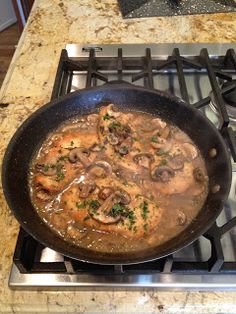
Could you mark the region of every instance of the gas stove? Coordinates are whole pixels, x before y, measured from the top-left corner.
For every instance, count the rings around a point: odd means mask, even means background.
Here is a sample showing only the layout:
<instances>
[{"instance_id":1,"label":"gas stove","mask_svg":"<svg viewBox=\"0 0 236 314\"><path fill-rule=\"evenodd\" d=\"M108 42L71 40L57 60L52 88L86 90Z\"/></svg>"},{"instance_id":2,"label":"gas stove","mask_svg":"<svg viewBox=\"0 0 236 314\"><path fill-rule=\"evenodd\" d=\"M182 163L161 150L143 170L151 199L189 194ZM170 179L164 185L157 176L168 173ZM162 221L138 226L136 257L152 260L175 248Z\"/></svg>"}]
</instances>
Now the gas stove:
<instances>
[{"instance_id":1,"label":"gas stove","mask_svg":"<svg viewBox=\"0 0 236 314\"><path fill-rule=\"evenodd\" d=\"M9 286L13 289L72 289L90 287L124 287L128 288L151 287L167 289L195 289L202 290L219 289L223 290L236 289L236 80L236 44L195 44L105 45L75 45L69 44L62 51L52 93L52 100L71 92L87 87L101 85L111 80L123 80L133 84L166 91L184 99L188 103L204 113L215 125L227 143L232 162L232 181L230 193L223 210L216 222L206 233L193 243L170 256L150 262L133 265L98 265L77 261L62 255L40 244L22 229L20 230L13 259L13 264L9 280Z\"/></svg>"}]
</instances>

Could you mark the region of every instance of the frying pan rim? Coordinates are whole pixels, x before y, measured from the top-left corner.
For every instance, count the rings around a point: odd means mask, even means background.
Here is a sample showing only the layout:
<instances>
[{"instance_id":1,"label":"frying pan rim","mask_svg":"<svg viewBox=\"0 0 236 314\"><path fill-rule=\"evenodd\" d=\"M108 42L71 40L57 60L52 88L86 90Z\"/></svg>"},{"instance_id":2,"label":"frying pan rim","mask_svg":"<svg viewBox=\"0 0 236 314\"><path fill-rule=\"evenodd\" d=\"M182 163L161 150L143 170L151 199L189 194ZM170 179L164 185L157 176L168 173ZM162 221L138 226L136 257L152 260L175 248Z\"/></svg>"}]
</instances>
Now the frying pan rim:
<instances>
[{"instance_id":1,"label":"frying pan rim","mask_svg":"<svg viewBox=\"0 0 236 314\"><path fill-rule=\"evenodd\" d=\"M16 218L23 229L35 239L47 247L56 248L49 242L40 239L37 235L35 235L28 225L24 224L22 216L17 213L17 210L13 209L16 206L10 206L9 204L13 204L9 191L7 187L6 178L7 163L8 157L13 149L15 142L24 131L34 118L50 108L72 98L87 92L103 90L107 88L116 90L127 89L136 90L158 95L165 98L169 101L181 103L182 106L190 108L196 115L200 115L212 128L216 129L213 123L204 116L202 112L193 107L188 105L185 101L178 97L158 90L150 90L146 88L124 83L126 84L106 84L102 86L88 88L68 94L45 104L30 115L20 126L15 132L8 144L3 158L2 167L2 184L4 195L8 204L8 205ZM127 261L127 256L125 261L114 262L116 261L109 262L103 261L99 258L92 261L76 257L57 248L55 249L62 254L81 261L95 264L110 265L125 265L143 263L165 257L187 246L193 242L208 230L209 230L222 210L223 204L229 193L232 179L231 163L228 154L225 154L229 179L225 192L220 201L218 208L215 212L215 215L211 219L209 224L196 233L192 239L184 242L184 244L178 245L167 252L160 255L156 254L153 257L139 258L137 260ZM219 141L226 152L227 152L227 147L222 137L217 131L216 134Z\"/></svg>"}]
</instances>

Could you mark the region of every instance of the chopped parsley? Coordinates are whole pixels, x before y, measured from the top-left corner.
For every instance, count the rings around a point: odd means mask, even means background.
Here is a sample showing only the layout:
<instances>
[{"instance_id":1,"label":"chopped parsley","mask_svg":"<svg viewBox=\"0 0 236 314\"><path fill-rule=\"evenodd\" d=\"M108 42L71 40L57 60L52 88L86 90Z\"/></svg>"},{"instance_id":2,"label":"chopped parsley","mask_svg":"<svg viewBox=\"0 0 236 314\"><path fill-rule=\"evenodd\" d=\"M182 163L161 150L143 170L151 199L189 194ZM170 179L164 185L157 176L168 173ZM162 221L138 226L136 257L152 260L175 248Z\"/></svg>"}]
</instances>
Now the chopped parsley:
<instances>
[{"instance_id":1,"label":"chopped parsley","mask_svg":"<svg viewBox=\"0 0 236 314\"><path fill-rule=\"evenodd\" d=\"M129 221L129 230L131 230L135 227L134 224L136 223L136 219L135 215L133 211L129 211L127 215L127 217Z\"/></svg>"},{"instance_id":2,"label":"chopped parsley","mask_svg":"<svg viewBox=\"0 0 236 314\"><path fill-rule=\"evenodd\" d=\"M99 147L101 150L105 150L106 149L105 145L101 145L100 143Z\"/></svg>"},{"instance_id":3,"label":"chopped parsley","mask_svg":"<svg viewBox=\"0 0 236 314\"><path fill-rule=\"evenodd\" d=\"M160 165L164 166L167 165L167 160L163 159L162 159L160 163Z\"/></svg>"},{"instance_id":4,"label":"chopped parsley","mask_svg":"<svg viewBox=\"0 0 236 314\"><path fill-rule=\"evenodd\" d=\"M70 146L73 146L74 144L74 142L72 140L70 143Z\"/></svg>"},{"instance_id":5,"label":"chopped parsley","mask_svg":"<svg viewBox=\"0 0 236 314\"><path fill-rule=\"evenodd\" d=\"M90 211L95 212L100 206L100 204L98 200L86 200L80 203L76 202L76 207L79 209L86 208L84 207L89 206L89 210L92 210Z\"/></svg>"},{"instance_id":6,"label":"chopped parsley","mask_svg":"<svg viewBox=\"0 0 236 314\"><path fill-rule=\"evenodd\" d=\"M86 221L90 219L91 218L88 214L83 220L84 221Z\"/></svg>"},{"instance_id":7,"label":"chopped parsley","mask_svg":"<svg viewBox=\"0 0 236 314\"><path fill-rule=\"evenodd\" d=\"M136 218L134 212L135 211L130 210L126 207L125 207L118 203L114 204L109 214L113 217L118 217L116 216L120 215L127 218L129 222L128 225L128 229L133 231L136 232L137 230L136 226L134 226L136 222Z\"/></svg>"},{"instance_id":8,"label":"chopped parsley","mask_svg":"<svg viewBox=\"0 0 236 314\"><path fill-rule=\"evenodd\" d=\"M110 212L110 215L113 217L117 217L119 215L125 214L127 211L127 209L118 203L117 203L115 204L114 204Z\"/></svg>"},{"instance_id":9,"label":"chopped parsley","mask_svg":"<svg viewBox=\"0 0 236 314\"><path fill-rule=\"evenodd\" d=\"M55 165L50 166L53 168L56 168L56 177L55 181L59 182L60 181L64 179L65 177L64 173L62 171L62 165L59 163L58 163Z\"/></svg>"},{"instance_id":10,"label":"chopped parsley","mask_svg":"<svg viewBox=\"0 0 236 314\"><path fill-rule=\"evenodd\" d=\"M43 166L43 171L46 172L49 170L50 166L45 164Z\"/></svg>"},{"instance_id":11,"label":"chopped parsley","mask_svg":"<svg viewBox=\"0 0 236 314\"><path fill-rule=\"evenodd\" d=\"M63 161L69 157L65 156L60 156L58 159L58 161Z\"/></svg>"},{"instance_id":12,"label":"chopped parsley","mask_svg":"<svg viewBox=\"0 0 236 314\"><path fill-rule=\"evenodd\" d=\"M142 201L144 202L140 204L140 208L142 209L142 214L141 214L143 219L146 220L149 212L148 209L148 205L147 201Z\"/></svg>"},{"instance_id":13,"label":"chopped parsley","mask_svg":"<svg viewBox=\"0 0 236 314\"><path fill-rule=\"evenodd\" d=\"M151 142L156 143L158 143L157 135L155 135L151 137Z\"/></svg>"},{"instance_id":14,"label":"chopped parsley","mask_svg":"<svg viewBox=\"0 0 236 314\"><path fill-rule=\"evenodd\" d=\"M89 200L88 202L89 208L90 210L95 211L100 207L100 204L98 200Z\"/></svg>"},{"instance_id":15,"label":"chopped parsley","mask_svg":"<svg viewBox=\"0 0 236 314\"><path fill-rule=\"evenodd\" d=\"M64 179L65 177L64 173L60 172L59 171L56 175L56 179L54 179L58 182Z\"/></svg>"},{"instance_id":16,"label":"chopped parsley","mask_svg":"<svg viewBox=\"0 0 236 314\"><path fill-rule=\"evenodd\" d=\"M121 123L117 121L112 121L114 122L110 123L109 128L112 129L120 128L121 127Z\"/></svg>"},{"instance_id":17,"label":"chopped parsley","mask_svg":"<svg viewBox=\"0 0 236 314\"><path fill-rule=\"evenodd\" d=\"M86 206L86 202L84 201L80 203L76 202L76 207L80 209L85 207Z\"/></svg>"},{"instance_id":18,"label":"chopped parsley","mask_svg":"<svg viewBox=\"0 0 236 314\"><path fill-rule=\"evenodd\" d=\"M155 153L157 156L168 156L168 153L164 151L161 149L157 149Z\"/></svg>"},{"instance_id":19,"label":"chopped parsley","mask_svg":"<svg viewBox=\"0 0 236 314\"><path fill-rule=\"evenodd\" d=\"M145 233L147 232L148 224L146 222L143 226Z\"/></svg>"},{"instance_id":20,"label":"chopped parsley","mask_svg":"<svg viewBox=\"0 0 236 314\"><path fill-rule=\"evenodd\" d=\"M109 120L110 118L110 116L107 112L103 117L104 122L105 120Z\"/></svg>"}]
</instances>

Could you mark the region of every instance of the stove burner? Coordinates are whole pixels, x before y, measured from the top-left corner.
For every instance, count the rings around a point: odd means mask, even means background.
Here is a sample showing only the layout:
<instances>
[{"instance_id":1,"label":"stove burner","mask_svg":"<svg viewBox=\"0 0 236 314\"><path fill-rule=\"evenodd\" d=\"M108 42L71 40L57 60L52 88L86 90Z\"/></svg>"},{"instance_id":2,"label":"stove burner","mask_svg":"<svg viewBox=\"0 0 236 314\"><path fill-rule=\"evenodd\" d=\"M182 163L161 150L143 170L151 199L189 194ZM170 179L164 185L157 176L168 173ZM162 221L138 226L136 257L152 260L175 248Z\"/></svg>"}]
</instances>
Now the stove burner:
<instances>
[{"instance_id":1,"label":"stove burner","mask_svg":"<svg viewBox=\"0 0 236 314\"><path fill-rule=\"evenodd\" d=\"M143 45L121 45L83 46L68 45L68 50L62 50L52 94L52 100L76 90L98 86L108 81L121 80L143 86L149 89L157 89L170 92L179 96L189 104L201 110L205 108L205 114L217 127L229 145L229 152L236 164L236 133L229 124L229 119L236 122L236 89L231 92L232 88L228 84L236 84L236 54L234 49L228 48L225 55L225 48L216 55L209 53L205 46L181 45L177 47L169 45L151 45L147 47ZM36 287L55 289L82 287L143 287L201 289L236 289L236 253L235 249L236 213L235 189L236 185L236 171L233 169L231 191L220 216L210 230L189 246L167 257L151 262L133 265L96 265L77 261L46 248L21 229L19 233L13 260L14 262L9 281L9 286L14 289L26 289ZM228 81L219 88L218 78ZM209 80L212 91L208 97L200 97L209 94ZM196 55L196 50L202 49L200 55ZM182 0L171 0L176 3ZM146 0L136 0L141 2ZM233 76L234 81L230 81Z\"/></svg>"},{"instance_id":2,"label":"stove burner","mask_svg":"<svg viewBox=\"0 0 236 314\"><path fill-rule=\"evenodd\" d=\"M235 85L235 89L229 93L227 94L223 94L223 99L225 100L226 104L227 104L232 107L236 108L236 80L231 80L233 81L229 81L224 83L223 82L222 89L227 87L231 85L233 82Z\"/></svg>"},{"instance_id":3,"label":"stove burner","mask_svg":"<svg viewBox=\"0 0 236 314\"><path fill-rule=\"evenodd\" d=\"M228 87L233 84L235 84L235 88L234 90L229 92L230 93L223 93L222 95L229 117L230 121L236 123L236 80L231 80L233 81L228 81L222 84L221 89L224 89ZM218 105L217 107L215 96L212 90L209 94L209 95L211 99L210 106L213 111L217 114L219 114L218 109Z\"/></svg>"}]
</instances>

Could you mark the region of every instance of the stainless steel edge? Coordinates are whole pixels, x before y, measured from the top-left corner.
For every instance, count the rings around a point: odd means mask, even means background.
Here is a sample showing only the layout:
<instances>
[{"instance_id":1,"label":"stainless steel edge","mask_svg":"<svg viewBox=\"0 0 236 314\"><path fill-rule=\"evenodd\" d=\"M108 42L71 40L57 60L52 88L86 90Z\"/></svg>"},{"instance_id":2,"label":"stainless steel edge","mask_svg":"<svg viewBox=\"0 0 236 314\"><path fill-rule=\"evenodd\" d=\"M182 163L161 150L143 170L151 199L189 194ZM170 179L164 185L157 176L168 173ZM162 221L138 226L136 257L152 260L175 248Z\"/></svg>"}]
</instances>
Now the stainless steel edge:
<instances>
[{"instance_id":1,"label":"stainless steel edge","mask_svg":"<svg viewBox=\"0 0 236 314\"><path fill-rule=\"evenodd\" d=\"M13 265L9 282L10 289L31 289L35 287L44 289L45 290L78 288L94 287L107 288L153 288L177 290L225 290L236 290L236 275L225 275L221 274L213 277L212 274L201 275L165 273L130 275L132 274L112 275L107 276L103 275L75 274L21 274L15 265Z\"/></svg>"},{"instance_id":2,"label":"stainless steel edge","mask_svg":"<svg viewBox=\"0 0 236 314\"><path fill-rule=\"evenodd\" d=\"M185 56L198 55L203 48L207 48L210 56L217 56L224 55L227 50L231 48L236 49L236 43L210 44L172 44L115 44L110 45L90 44L70 44L66 45L69 57L87 57L88 55L89 48L95 48L97 57L100 55L104 57L108 56L110 57L117 56L117 49L122 47L123 51L123 55L126 57L132 56L133 57L142 55L145 55L146 48L151 48L152 54L157 59L161 59L165 56L171 55L174 48L179 48L181 56Z\"/></svg>"}]
</instances>

